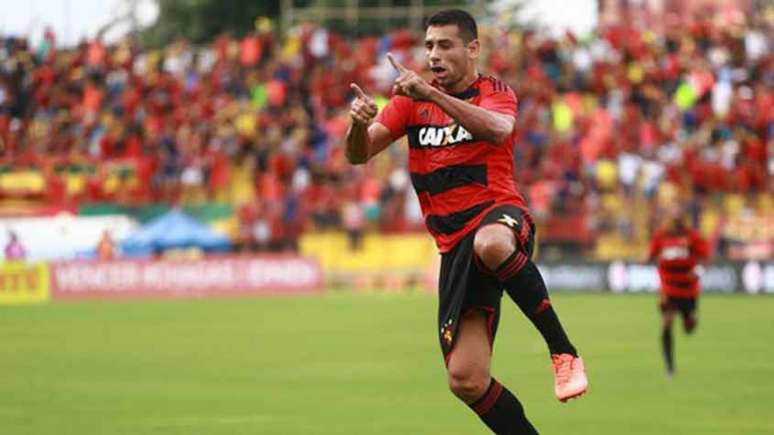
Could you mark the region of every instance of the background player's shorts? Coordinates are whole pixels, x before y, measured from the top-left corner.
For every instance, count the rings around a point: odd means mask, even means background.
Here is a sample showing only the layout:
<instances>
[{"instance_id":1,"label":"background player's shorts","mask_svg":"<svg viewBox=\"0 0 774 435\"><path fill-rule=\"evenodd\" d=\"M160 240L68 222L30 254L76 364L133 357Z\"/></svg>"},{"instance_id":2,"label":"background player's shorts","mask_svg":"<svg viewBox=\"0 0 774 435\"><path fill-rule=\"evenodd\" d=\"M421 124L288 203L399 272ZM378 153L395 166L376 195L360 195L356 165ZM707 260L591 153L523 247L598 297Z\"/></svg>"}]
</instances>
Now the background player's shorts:
<instances>
[{"instance_id":1,"label":"background player's shorts","mask_svg":"<svg viewBox=\"0 0 774 435\"><path fill-rule=\"evenodd\" d=\"M694 297L679 297L667 295L661 295L660 308L663 313L668 310L680 312L684 318L693 317L696 311L698 298Z\"/></svg>"},{"instance_id":2,"label":"background player's shorts","mask_svg":"<svg viewBox=\"0 0 774 435\"><path fill-rule=\"evenodd\" d=\"M488 213L477 228L469 234L450 251L442 255L439 279L439 337L444 358L447 364L462 315L473 309L479 309L486 312L490 344L493 343L499 321L500 305L503 289L496 277L476 258L473 247L476 231L483 226L493 223L501 223L514 231L520 249L527 257L531 256L534 245L534 225L528 214L520 208L515 206L506 205L497 207Z\"/></svg>"}]
</instances>

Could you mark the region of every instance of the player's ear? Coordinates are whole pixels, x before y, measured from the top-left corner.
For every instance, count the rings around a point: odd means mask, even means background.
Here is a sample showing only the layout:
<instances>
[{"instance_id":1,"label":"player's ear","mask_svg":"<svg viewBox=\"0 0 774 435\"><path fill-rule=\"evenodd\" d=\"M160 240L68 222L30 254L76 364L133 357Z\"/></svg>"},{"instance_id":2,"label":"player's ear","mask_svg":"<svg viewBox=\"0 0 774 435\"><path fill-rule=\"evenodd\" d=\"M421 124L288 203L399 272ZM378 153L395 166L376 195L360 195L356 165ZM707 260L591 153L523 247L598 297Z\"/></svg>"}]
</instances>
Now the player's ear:
<instances>
[{"instance_id":1,"label":"player's ear","mask_svg":"<svg viewBox=\"0 0 774 435\"><path fill-rule=\"evenodd\" d=\"M479 39L474 39L467 43L467 46L468 56L471 60L475 60L478 59L480 52L480 44Z\"/></svg>"}]
</instances>

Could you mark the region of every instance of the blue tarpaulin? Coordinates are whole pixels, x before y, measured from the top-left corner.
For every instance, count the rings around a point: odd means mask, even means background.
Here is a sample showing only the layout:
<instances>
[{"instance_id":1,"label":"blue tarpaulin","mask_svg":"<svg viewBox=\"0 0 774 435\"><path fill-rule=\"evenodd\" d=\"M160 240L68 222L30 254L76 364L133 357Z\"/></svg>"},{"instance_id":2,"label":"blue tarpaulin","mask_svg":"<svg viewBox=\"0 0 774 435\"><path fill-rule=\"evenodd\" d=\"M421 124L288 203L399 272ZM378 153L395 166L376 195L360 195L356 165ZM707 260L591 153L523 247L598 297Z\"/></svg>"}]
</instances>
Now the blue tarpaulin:
<instances>
[{"instance_id":1,"label":"blue tarpaulin","mask_svg":"<svg viewBox=\"0 0 774 435\"><path fill-rule=\"evenodd\" d=\"M122 254L129 256L141 256L161 252L172 249L182 249L196 247L208 252L219 252L231 250L231 243L227 237L214 231L194 218L177 209L173 210L149 222L127 237L121 244Z\"/></svg>"}]
</instances>

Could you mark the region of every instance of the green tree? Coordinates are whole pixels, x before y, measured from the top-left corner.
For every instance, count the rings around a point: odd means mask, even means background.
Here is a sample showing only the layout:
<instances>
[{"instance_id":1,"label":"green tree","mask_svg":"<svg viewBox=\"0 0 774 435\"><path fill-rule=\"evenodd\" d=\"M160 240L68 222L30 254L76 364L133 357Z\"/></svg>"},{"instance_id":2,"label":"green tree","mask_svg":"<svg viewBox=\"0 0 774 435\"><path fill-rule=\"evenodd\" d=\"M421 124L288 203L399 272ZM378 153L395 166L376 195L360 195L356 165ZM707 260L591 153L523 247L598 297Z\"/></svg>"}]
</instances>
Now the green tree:
<instances>
[{"instance_id":1,"label":"green tree","mask_svg":"<svg viewBox=\"0 0 774 435\"><path fill-rule=\"evenodd\" d=\"M236 35L243 35L254 28L254 20L260 16L266 16L277 19L280 12L280 1L232 0L158 0L159 14L157 21L141 33L141 40L148 45L157 46L165 44L178 37L183 36L195 43L200 43L210 41L219 33L226 32Z\"/></svg>"},{"instance_id":2,"label":"green tree","mask_svg":"<svg viewBox=\"0 0 774 435\"><path fill-rule=\"evenodd\" d=\"M483 10L486 0L423 0L418 3L412 0L290 0L295 9L294 13L295 21L314 21L341 34L349 36L379 35L396 28L406 28L417 30L421 27L423 20L435 10L446 7L460 7L468 10L475 15ZM328 9L327 13L317 13L321 9Z\"/></svg>"}]
</instances>

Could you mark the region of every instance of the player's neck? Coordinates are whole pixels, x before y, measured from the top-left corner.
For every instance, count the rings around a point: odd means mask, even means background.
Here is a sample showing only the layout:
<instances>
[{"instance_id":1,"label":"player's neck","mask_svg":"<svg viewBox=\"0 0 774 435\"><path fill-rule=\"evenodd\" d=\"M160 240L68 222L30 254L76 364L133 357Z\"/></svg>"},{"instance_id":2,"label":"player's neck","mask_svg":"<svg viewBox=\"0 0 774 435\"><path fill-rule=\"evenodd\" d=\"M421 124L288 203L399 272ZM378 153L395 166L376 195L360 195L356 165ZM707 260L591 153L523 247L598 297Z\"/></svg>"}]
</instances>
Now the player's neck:
<instances>
[{"instance_id":1,"label":"player's neck","mask_svg":"<svg viewBox=\"0 0 774 435\"><path fill-rule=\"evenodd\" d=\"M478 70L474 69L460 80L450 87L442 87L443 91L449 94L459 94L465 91L478 80L479 76Z\"/></svg>"}]
</instances>

